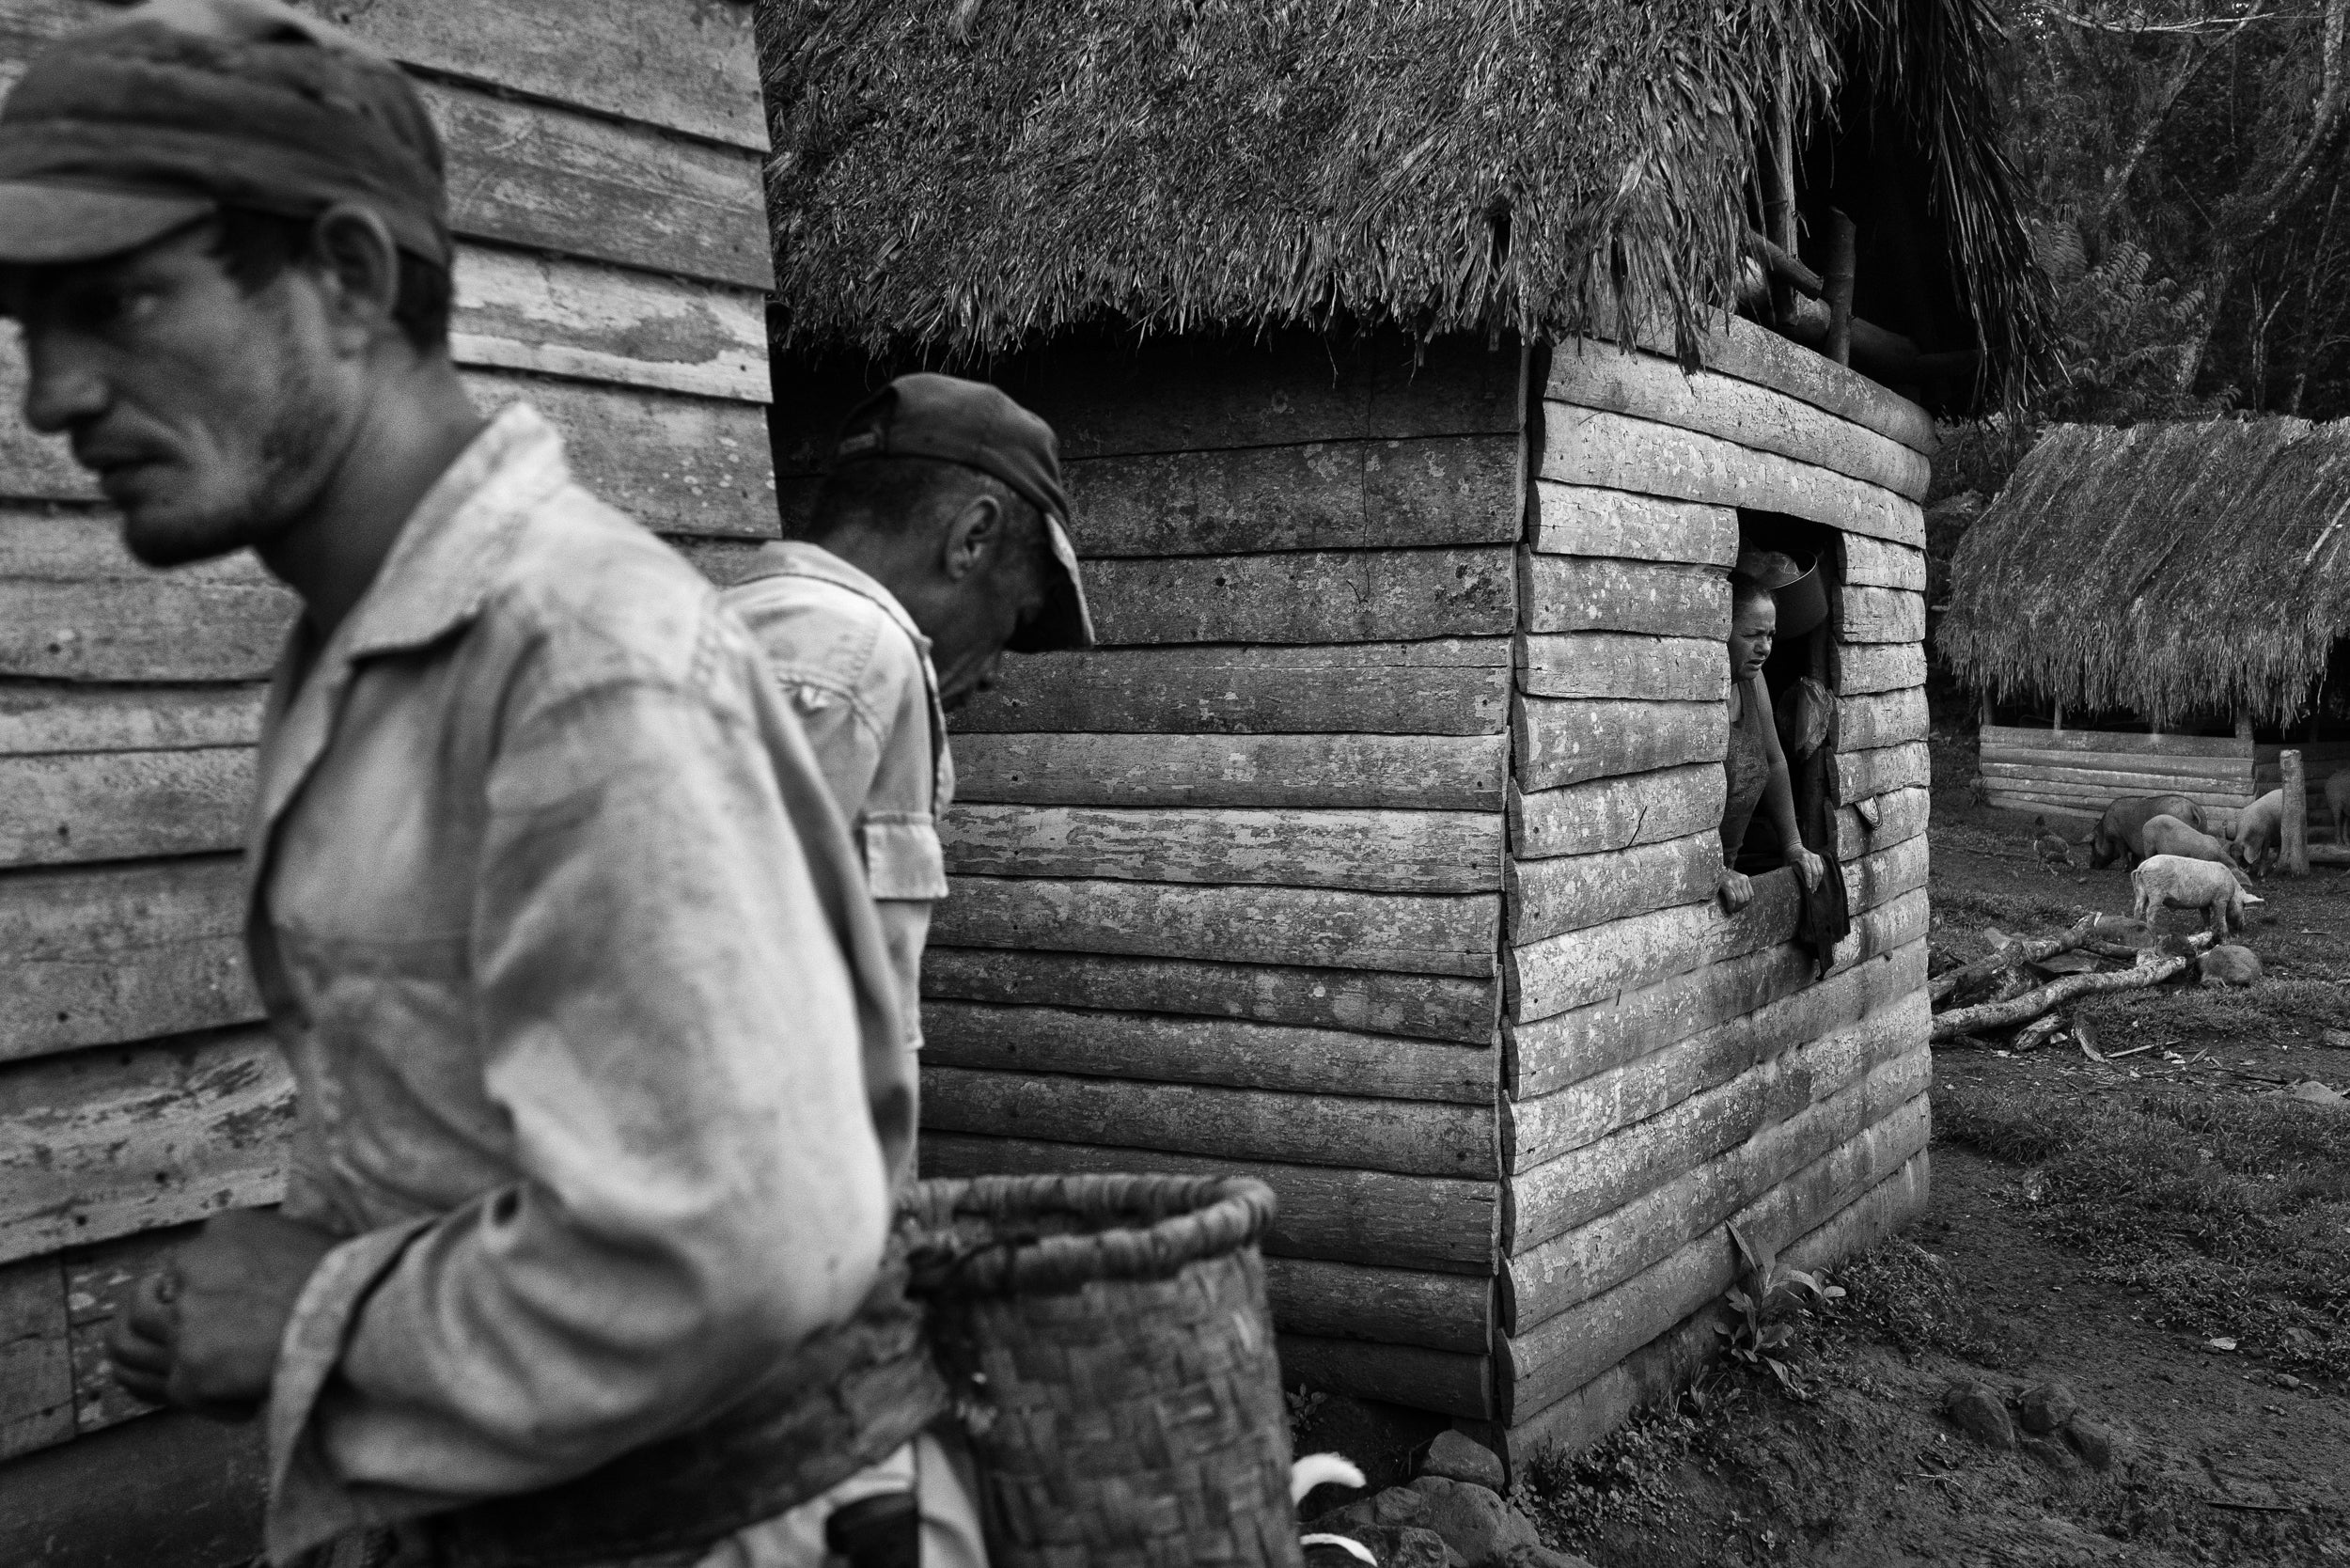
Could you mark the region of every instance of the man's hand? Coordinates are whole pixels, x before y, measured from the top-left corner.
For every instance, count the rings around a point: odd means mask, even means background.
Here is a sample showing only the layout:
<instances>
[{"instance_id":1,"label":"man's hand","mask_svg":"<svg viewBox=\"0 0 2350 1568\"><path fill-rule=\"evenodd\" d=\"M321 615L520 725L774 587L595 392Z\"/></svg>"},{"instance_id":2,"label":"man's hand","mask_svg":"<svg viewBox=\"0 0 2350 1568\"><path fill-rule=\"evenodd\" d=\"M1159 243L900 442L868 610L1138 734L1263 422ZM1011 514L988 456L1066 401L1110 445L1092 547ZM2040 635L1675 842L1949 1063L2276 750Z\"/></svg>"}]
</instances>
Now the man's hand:
<instances>
[{"instance_id":1,"label":"man's hand","mask_svg":"<svg viewBox=\"0 0 2350 1568\"><path fill-rule=\"evenodd\" d=\"M1821 856L1798 844L1786 857L1785 864L1794 869L1803 886L1808 891L1816 890L1825 872L1825 863Z\"/></svg>"},{"instance_id":2,"label":"man's hand","mask_svg":"<svg viewBox=\"0 0 2350 1568\"><path fill-rule=\"evenodd\" d=\"M1725 866L1717 874L1716 885L1717 897L1727 914L1734 914L1744 909L1752 899L1752 886L1750 878Z\"/></svg>"},{"instance_id":3,"label":"man's hand","mask_svg":"<svg viewBox=\"0 0 2350 1568\"><path fill-rule=\"evenodd\" d=\"M238 1212L214 1219L164 1268L140 1279L108 1338L108 1351L118 1383L136 1399L231 1420L251 1418L267 1399L284 1333L300 1294L321 1259L341 1238L266 1212Z\"/></svg>"}]
</instances>

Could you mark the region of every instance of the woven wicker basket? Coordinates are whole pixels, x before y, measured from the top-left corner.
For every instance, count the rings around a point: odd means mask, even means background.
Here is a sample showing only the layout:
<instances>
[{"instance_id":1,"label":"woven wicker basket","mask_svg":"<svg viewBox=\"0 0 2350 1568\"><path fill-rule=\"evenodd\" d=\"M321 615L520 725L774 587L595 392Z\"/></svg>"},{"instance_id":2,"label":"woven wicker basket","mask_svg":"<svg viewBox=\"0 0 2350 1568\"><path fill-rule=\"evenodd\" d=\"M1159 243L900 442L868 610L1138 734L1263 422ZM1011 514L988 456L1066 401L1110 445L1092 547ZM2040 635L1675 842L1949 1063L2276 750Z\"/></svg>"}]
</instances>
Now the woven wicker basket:
<instances>
[{"instance_id":1,"label":"woven wicker basket","mask_svg":"<svg viewBox=\"0 0 2350 1568\"><path fill-rule=\"evenodd\" d=\"M1149 1176L995 1177L922 1183L911 1207L915 1293L930 1299L933 1342L955 1392L979 1467L991 1562L997 1568L1190 1568L1196 1564L1292 1566L1303 1562L1288 1484L1290 1450L1257 1238L1272 1218L1273 1193L1257 1181Z\"/></svg>"}]
</instances>

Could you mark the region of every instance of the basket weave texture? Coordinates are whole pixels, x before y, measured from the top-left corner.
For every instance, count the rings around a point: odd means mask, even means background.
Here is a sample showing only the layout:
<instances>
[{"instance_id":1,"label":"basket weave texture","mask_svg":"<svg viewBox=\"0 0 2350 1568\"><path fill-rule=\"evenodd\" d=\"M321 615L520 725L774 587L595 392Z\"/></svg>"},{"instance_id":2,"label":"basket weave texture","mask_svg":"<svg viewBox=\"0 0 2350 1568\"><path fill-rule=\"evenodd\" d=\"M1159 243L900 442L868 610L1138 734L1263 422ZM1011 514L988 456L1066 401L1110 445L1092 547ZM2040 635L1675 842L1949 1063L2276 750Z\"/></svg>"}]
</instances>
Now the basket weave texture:
<instances>
[{"instance_id":1,"label":"basket weave texture","mask_svg":"<svg viewBox=\"0 0 2350 1568\"><path fill-rule=\"evenodd\" d=\"M1152 1176L1042 1176L922 1183L912 1205L914 1291L931 1301L932 1341L955 1390L979 1468L991 1561L1000 1568L1184 1568L1202 1563L1295 1568L1303 1560L1288 1482L1291 1455L1257 1238L1272 1219L1273 1193L1257 1181Z\"/></svg>"}]
</instances>

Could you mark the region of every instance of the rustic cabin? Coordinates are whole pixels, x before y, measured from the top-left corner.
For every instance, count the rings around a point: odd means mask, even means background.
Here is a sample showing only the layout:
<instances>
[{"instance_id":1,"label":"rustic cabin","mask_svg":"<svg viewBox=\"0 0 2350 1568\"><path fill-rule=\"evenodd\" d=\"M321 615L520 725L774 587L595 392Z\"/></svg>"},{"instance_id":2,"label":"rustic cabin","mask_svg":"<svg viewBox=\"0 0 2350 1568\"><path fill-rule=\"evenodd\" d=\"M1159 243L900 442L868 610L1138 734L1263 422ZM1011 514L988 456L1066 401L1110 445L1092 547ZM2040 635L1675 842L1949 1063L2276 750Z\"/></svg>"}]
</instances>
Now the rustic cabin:
<instances>
[{"instance_id":1,"label":"rustic cabin","mask_svg":"<svg viewBox=\"0 0 2350 1568\"><path fill-rule=\"evenodd\" d=\"M2267 418L2141 425L2124 430L2068 425L2047 432L1961 542L1953 559L1951 603L1937 630L1936 652L1981 700L1980 766L1990 804L2058 817L2095 817L2117 796L2184 792L2220 820L2282 784L2281 751L2301 752L2311 839L2334 838L2323 794L2326 776L2350 764L2350 424Z\"/></svg>"},{"instance_id":2,"label":"rustic cabin","mask_svg":"<svg viewBox=\"0 0 2350 1568\"><path fill-rule=\"evenodd\" d=\"M293 602L243 557L159 577L132 563L95 492L57 443L32 439L16 415L24 372L11 345L0 362L0 1562L62 1568L245 1564L258 1547L261 1433L135 1407L109 1385L101 1344L108 1318L133 1272L206 1215L278 1197L290 1089L244 973L237 865L264 681ZM455 352L485 403L529 396L567 431L575 465L597 489L713 564L777 529L762 406L769 395L762 299L772 278L759 174L767 146L747 8L709 0L348 0L314 6L413 67L447 145L457 234ZM106 11L98 0L15 0L0 8L0 83L51 38Z\"/></svg>"},{"instance_id":3,"label":"rustic cabin","mask_svg":"<svg viewBox=\"0 0 2350 1568\"><path fill-rule=\"evenodd\" d=\"M1988 24L1972 1L1681 10L1618 3L1342 15L1332 8L760 3L777 272L773 435L786 526L807 501L839 412L891 373L922 365L995 379L1058 428L1102 648L1010 662L996 688L951 718L961 786L926 980L925 1171L1246 1171L1280 1195L1268 1273L1288 1379L1445 1414L1511 1454L1589 1439L1695 1369L1734 1268L1729 1225L1792 1260L1834 1260L1916 1215L1928 1190L1923 514L1935 411L1998 402L2016 387L2039 306L1982 81ZM1802 832L1834 866L1849 929L1807 924L1794 876L1767 855L1735 917L1719 904L1731 570L1746 548L1783 551L1813 574L1819 615L1783 638L1765 678L1810 724L1792 727Z\"/></svg>"}]
</instances>

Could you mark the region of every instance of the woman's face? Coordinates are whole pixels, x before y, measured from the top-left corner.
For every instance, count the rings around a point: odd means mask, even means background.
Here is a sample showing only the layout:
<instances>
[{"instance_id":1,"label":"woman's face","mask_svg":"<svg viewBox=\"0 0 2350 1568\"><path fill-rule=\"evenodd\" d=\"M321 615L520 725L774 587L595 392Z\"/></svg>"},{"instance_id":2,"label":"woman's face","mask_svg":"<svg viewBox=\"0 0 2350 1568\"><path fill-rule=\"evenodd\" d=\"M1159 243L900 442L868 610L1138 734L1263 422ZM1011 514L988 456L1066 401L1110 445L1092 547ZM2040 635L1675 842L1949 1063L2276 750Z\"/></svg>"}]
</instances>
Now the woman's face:
<instances>
[{"instance_id":1,"label":"woman's face","mask_svg":"<svg viewBox=\"0 0 2350 1568\"><path fill-rule=\"evenodd\" d=\"M1744 682L1760 673L1772 650L1775 639L1777 616L1775 601L1764 598L1743 603L1735 609L1728 643L1731 669L1733 681Z\"/></svg>"}]
</instances>

